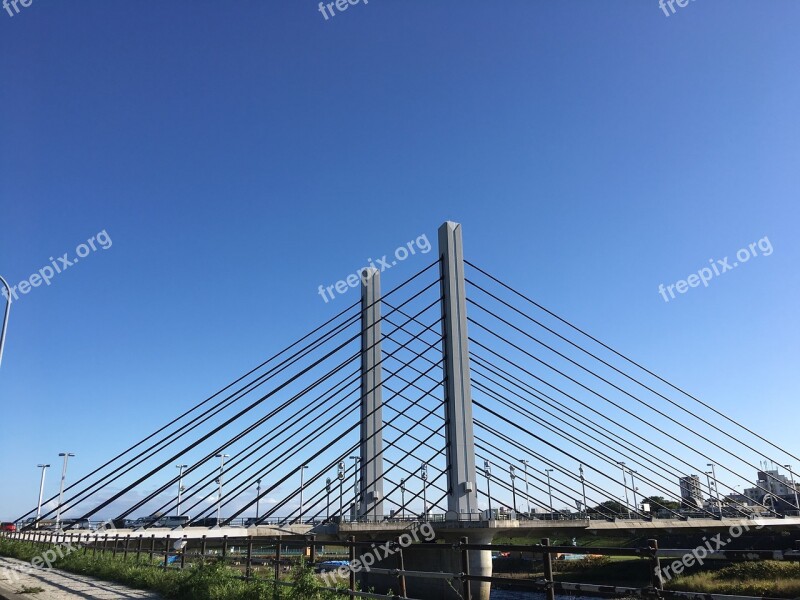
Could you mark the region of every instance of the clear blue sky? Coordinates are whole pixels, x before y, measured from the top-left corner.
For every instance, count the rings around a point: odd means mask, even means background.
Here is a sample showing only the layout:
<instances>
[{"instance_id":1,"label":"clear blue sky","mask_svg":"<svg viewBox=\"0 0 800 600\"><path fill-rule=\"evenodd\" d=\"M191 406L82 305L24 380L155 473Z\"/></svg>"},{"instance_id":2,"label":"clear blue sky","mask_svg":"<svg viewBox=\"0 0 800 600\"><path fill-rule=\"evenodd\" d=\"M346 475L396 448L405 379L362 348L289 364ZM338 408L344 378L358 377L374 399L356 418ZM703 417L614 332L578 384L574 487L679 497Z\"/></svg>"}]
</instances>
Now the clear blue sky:
<instances>
[{"instance_id":1,"label":"clear blue sky","mask_svg":"<svg viewBox=\"0 0 800 600\"><path fill-rule=\"evenodd\" d=\"M462 222L469 258L797 454L798 342L800 142L797 1L698 0L667 18L654 0L457 2L370 0L325 21L313 1L275 2L34 2L13 17L0 11L0 152L0 273L15 285L104 229L113 241L14 303L0 378L0 518L12 518L35 504L39 462L56 463L59 450L77 453L70 470L77 477L353 301L349 296L324 304L316 286L332 284L373 258L425 233L431 241L444 219ZM775 250L666 303L658 293L659 284L671 284L767 235ZM389 286L429 263L430 256L406 261L384 276ZM51 470L47 492L57 490L57 469Z\"/></svg>"}]
</instances>

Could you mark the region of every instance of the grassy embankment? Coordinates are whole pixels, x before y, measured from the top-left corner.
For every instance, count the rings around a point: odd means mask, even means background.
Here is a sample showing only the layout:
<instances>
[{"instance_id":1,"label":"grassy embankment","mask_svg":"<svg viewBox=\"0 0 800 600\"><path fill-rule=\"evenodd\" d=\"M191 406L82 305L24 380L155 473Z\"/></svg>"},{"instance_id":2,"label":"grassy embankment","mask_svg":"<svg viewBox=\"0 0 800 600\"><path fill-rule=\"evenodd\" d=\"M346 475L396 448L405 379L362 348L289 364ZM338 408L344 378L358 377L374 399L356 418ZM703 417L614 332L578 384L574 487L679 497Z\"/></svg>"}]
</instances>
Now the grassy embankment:
<instances>
[{"instance_id":1,"label":"grassy embankment","mask_svg":"<svg viewBox=\"0 0 800 600\"><path fill-rule=\"evenodd\" d=\"M289 600L333 600L338 595L321 590L317 577L312 570L302 565L298 566L286 577L294 586L278 586L277 595L274 583L270 580L256 579L246 582L240 579L241 572L218 562L202 562L182 570L157 568L158 561L150 562L149 557L143 557L139 561L133 556L90 555L77 551L56 560L52 567L78 574L93 576L106 581L116 582L133 588L154 591L169 600ZM30 543L0 539L0 555L19 559L28 562L42 555L43 549Z\"/></svg>"}]
</instances>

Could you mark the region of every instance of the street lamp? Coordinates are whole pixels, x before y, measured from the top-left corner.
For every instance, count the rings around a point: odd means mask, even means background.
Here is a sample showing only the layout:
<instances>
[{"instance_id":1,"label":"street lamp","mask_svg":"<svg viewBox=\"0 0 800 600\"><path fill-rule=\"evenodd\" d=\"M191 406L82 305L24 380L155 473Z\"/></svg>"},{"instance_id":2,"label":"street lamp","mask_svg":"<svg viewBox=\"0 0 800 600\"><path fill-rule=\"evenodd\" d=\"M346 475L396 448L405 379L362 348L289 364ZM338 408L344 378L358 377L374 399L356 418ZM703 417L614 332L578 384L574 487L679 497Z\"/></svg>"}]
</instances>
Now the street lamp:
<instances>
[{"instance_id":1,"label":"street lamp","mask_svg":"<svg viewBox=\"0 0 800 600\"><path fill-rule=\"evenodd\" d=\"M217 518L217 526L219 526L221 521L221 502L223 491L223 480L225 459L230 455L221 453L216 455L217 458L220 458L220 469L219 476L217 480L218 484Z\"/></svg>"},{"instance_id":2,"label":"street lamp","mask_svg":"<svg viewBox=\"0 0 800 600\"><path fill-rule=\"evenodd\" d=\"M56 520L56 530L60 529L60 524L64 487L66 478L68 459L76 455L72 453L59 453L59 457L63 457L63 464L59 496Z\"/></svg>"},{"instance_id":3,"label":"street lamp","mask_svg":"<svg viewBox=\"0 0 800 600\"><path fill-rule=\"evenodd\" d=\"M420 469L420 476L422 480L423 484L423 517L427 522L427 508L426 487L426 483L428 478L427 465L426 463L422 463Z\"/></svg>"},{"instance_id":4,"label":"street lamp","mask_svg":"<svg viewBox=\"0 0 800 600\"><path fill-rule=\"evenodd\" d=\"M2 362L3 351L10 313L11 301L11 288L4 278L0 275L0 281L6 289L7 296L2 329L0 329L0 365Z\"/></svg>"},{"instance_id":5,"label":"street lamp","mask_svg":"<svg viewBox=\"0 0 800 600\"><path fill-rule=\"evenodd\" d=\"M517 517L516 515L517 511L516 493L515 484L515 480L516 476L515 469L514 465L509 465L509 471L511 480L512 488L512 504L515 515L514 514L515 520Z\"/></svg>"},{"instance_id":6,"label":"street lamp","mask_svg":"<svg viewBox=\"0 0 800 600\"><path fill-rule=\"evenodd\" d=\"M178 516L181 516L181 511L182 493L184 489L182 482L184 469L188 467L188 465L182 464L175 467L179 469L178 491L177 500L177 506L176 508Z\"/></svg>"},{"instance_id":7,"label":"street lamp","mask_svg":"<svg viewBox=\"0 0 800 600\"><path fill-rule=\"evenodd\" d=\"M401 520L404 520L405 494L406 489L405 486L405 479L401 477L400 481L401 497Z\"/></svg>"},{"instance_id":8,"label":"street lamp","mask_svg":"<svg viewBox=\"0 0 800 600\"><path fill-rule=\"evenodd\" d=\"M531 518L531 511L529 490L528 473L528 460L524 459L520 460L524 467L524 473L525 489L527 506L528 518Z\"/></svg>"},{"instance_id":9,"label":"street lamp","mask_svg":"<svg viewBox=\"0 0 800 600\"><path fill-rule=\"evenodd\" d=\"M800 511L800 503L798 503L798 493L793 474L792 470L790 465L783 465L788 471L790 475L790 479L792 487L794 493L795 503L795 507Z\"/></svg>"},{"instance_id":10,"label":"street lamp","mask_svg":"<svg viewBox=\"0 0 800 600\"><path fill-rule=\"evenodd\" d=\"M630 475L631 479L631 486L633 495L634 503L634 511L638 518L639 517L637 494L636 495L637 490L634 479L634 474L637 472L633 470L629 470Z\"/></svg>"},{"instance_id":11,"label":"street lamp","mask_svg":"<svg viewBox=\"0 0 800 600\"><path fill-rule=\"evenodd\" d=\"M257 488L256 511L256 521L258 521L260 516L260 504L261 490L261 486L262 480L258 478L257 483Z\"/></svg>"},{"instance_id":12,"label":"street lamp","mask_svg":"<svg viewBox=\"0 0 800 600\"><path fill-rule=\"evenodd\" d=\"M300 524L304 523L303 522L303 517L304 501L303 497L304 485L304 471L309 468L308 465L302 465L300 468L300 497L299 520Z\"/></svg>"},{"instance_id":13,"label":"street lamp","mask_svg":"<svg viewBox=\"0 0 800 600\"><path fill-rule=\"evenodd\" d=\"M490 484L491 466L488 460L484 460L484 468L487 485L487 491L489 514L489 520L491 520L493 515L492 510L491 496L490 489Z\"/></svg>"},{"instance_id":14,"label":"street lamp","mask_svg":"<svg viewBox=\"0 0 800 600\"><path fill-rule=\"evenodd\" d=\"M343 484L345 477L345 465L344 461L340 461L338 466L338 470L337 477L339 479L340 499L340 503L339 515L340 523L343 519Z\"/></svg>"},{"instance_id":15,"label":"street lamp","mask_svg":"<svg viewBox=\"0 0 800 600\"><path fill-rule=\"evenodd\" d=\"M582 487L582 491L583 503L585 515L588 515L588 507L586 501L586 493L584 473L583 465L581 464L579 467L579 471L580 479Z\"/></svg>"},{"instance_id":16,"label":"street lamp","mask_svg":"<svg viewBox=\"0 0 800 600\"><path fill-rule=\"evenodd\" d=\"M553 511L554 513L553 504L552 493L551 480L550 473L554 471L554 469L545 469L545 473L547 477L548 491L549 501L550 519L553 520Z\"/></svg>"},{"instance_id":17,"label":"street lamp","mask_svg":"<svg viewBox=\"0 0 800 600\"><path fill-rule=\"evenodd\" d=\"M360 456L349 456L349 460L350 459L354 461L354 486L353 490L354 496L354 500L353 505L357 507L358 500L360 495L359 492L359 471L358 464L360 460Z\"/></svg>"},{"instance_id":18,"label":"street lamp","mask_svg":"<svg viewBox=\"0 0 800 600\"><path fill-rule=\"evenodd\" d=\"M719 496L718 483L715 472L715 465L712 463L708 463L707 466L711 467L711 472L714 482L714 489L717 507L721 518L722 514L721 500Z\"/></svg>"},{"instance_id":19,"label":"street lamp","mask_svg":"<svg viewBox=\"0 0 800 600\"><path fill-rule=\"evenodd\" d=\"M618 465L621 467L623 476L623 484L625 495L626 510L628 514L628 518L630 518L630 505L628 491L625 464L624 462L618 462Z\"/></svg>"},{"instance_id":20,"label":"street lamp","mask_svg":"<svg viewBox=\"0 0 800 600\"><path fill-rule=\"evenodd\" d=\"M43 499L43 495L45 479L46 469L51 466L48 464L38 464L37 467L42 469L41 473L41 477L39 495L37 511L36 516L36 527L38 530L41 513L41 507Z\"/></svg>"},{"instance_id":21,"label":"street lamp","mask_svg":"<svg viewBox=\"0 0 800 600\"><path fill-rule=\"evenodd\" d=\"M330 496L332 488L332 481L329 476L326 480L326 522L330 521Z\"/></svg>"}]
</instances>

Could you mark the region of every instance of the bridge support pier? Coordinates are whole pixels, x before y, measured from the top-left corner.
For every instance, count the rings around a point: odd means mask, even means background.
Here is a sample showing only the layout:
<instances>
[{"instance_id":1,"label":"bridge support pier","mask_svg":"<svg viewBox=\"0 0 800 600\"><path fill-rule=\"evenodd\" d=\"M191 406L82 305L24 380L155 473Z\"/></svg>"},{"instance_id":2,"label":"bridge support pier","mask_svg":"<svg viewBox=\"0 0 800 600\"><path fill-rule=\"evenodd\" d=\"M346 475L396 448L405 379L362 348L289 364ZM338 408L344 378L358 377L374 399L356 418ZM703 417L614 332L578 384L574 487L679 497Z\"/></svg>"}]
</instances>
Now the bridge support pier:
<instances>
[{"instance_id":1,"label":"bridge support pier","mask_svg":"<svg viewBox=\"0 0 800 600\"><path fill-rule=\"evenodd\" d=\"M425 544L425 547L411 546L403 550L404 570L409 571L452 573L459 574L463 570L461 552L453 546L461 539L456 533L438 538L441 543ZM407 596L421 600L464 600L462 582L457 579L406 576ZM379 593L384 593L391 588L397 594L399 590L399 577L362 571L357 575L361 590L366 590L372 587ZM492 573L491 551L469 551L469 574L491 577ZM491 584L487 582L471 582L470 587L472 600L490 600ZM470 530L469 543L482 544L491 544L494 533ZM372 568L395 569L399 568L397 555L375 562Z\"/></svg>"}]
</instances>

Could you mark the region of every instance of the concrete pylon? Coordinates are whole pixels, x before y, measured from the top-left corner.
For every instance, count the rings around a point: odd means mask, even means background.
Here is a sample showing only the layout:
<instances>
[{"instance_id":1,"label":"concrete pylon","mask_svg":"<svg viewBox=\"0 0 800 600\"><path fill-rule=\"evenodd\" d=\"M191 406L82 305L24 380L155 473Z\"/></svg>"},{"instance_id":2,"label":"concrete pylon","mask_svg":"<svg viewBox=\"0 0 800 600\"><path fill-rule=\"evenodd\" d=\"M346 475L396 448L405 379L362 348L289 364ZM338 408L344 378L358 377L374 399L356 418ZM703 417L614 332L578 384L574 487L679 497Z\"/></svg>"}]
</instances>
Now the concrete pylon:
<instances>
[{"instance_id":1,"label":"concrete pylon","mask_svg":"<svg viewBox=\"0 0 800 600\"><path fill-rule=\"evenodd\" d=\"M375 267L362 270L361 319L361 379L360 470L358 517L373 520L380 520L383 516L382 395L381 310L380 273Z\"/></svg>"},{"instance_id":2,"label":"concrete pylon","mask_svg":"<svg viewBox=\"0 0 800 600\"><path fill-rule=\"evenodd\" d=\"M442 305L443 352L445 369L446 443L448 469L448 520L459 520L474 519L479 512L477 502L470 368L467 327L462 233L461 224L448 221L439 228L438 237L443 296Z\"/></svg>"}]
</instances>

